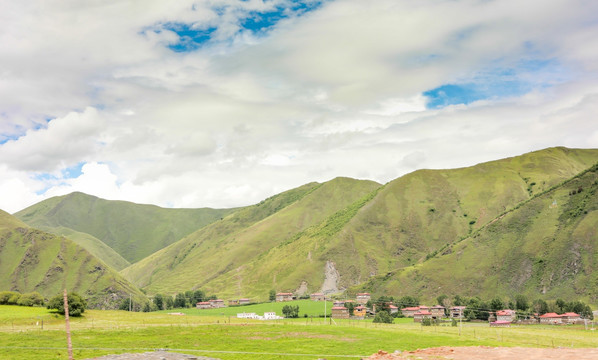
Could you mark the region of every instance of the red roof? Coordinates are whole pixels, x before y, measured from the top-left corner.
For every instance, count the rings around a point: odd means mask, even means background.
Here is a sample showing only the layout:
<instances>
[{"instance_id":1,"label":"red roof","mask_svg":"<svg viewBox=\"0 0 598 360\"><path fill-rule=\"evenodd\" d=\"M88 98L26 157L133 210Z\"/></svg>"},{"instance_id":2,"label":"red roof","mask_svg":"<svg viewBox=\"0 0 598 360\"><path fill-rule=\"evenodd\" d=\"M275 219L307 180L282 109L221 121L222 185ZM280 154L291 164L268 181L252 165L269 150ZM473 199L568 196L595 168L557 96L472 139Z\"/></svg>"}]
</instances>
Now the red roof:
<instances>
[{"instance_id":1,"label":"red roof","mask_svg":"<svg viewBox=\"0 0 598 360\"><path fill-rule=\"evenodd\" d=\"M389 308L393 309L397 309L399 308L393 305L389 305Z\"/></svg>"},{"instance_id":2,"label":"red roof","mask_svg":"<svg viewBox=\"0 0 598 360\"><path fill-rule=\"evenodd\" d=\"M540 316L540 318L553 318L560 317L562 316L555 313L547 313L545 314Z\"/></svg>"},{"instance_id":3,"label":"red roof","mask_svg":"<svg viewBox=\"0 0 598 360\"><path fill-rule=\"evenodd\" d=\"M491 324L509 324L512 322L508 321L493 321L495 322L491 322Z\"/></svg>"},{"instance_id":4,"label":"red roof","mask_svg":"<svg viewBox=\"0 0 598 360\"><path fill-rule=\"evenodd\" d=\"M370 296L370 293L358 293L357 296Z\"/></svg>"},{"instance_id":5,"label":"red roof","mask_svg":"<svg viewBox=\"0 0 598 360\"><path fill-rule=\"evenodd\" d=\"M405 307L407 308L402 308L401 311L417 311L421 308L417 307Z\"/></svg>"},{"instance_id":6,"label":"red roof","mask_svg":"<svg viewBox=\"0 0 598 360\"><path fill-rule=\"evenodd\" d=\"M291 295L293 294L291 293L280 293L276 294L277 296L280 295L286 296Z\"/></svg>"},{"instance_id":7,"label":"red roof","mask_svg":"<svg viewBox=\"0 0 598 360\"><path fill-rule=\"evenodd\" d=\"M210 305L210 302L198 302L197 305Z\"/></svg>"},{"instance_id":8,"label":"red roof","mask_svg":"<svg viewBox=\"0 0 598 360\"><path fill-rule=\"evenodd\" d=\"M559 316L564 317L580 317L580 315L572 312L569 312L565 313Z\"/></svg>"},{"instance_id":9,"label":"red roof","mask_svg":"<svg viewBox=\"0 0 598 360\"><path fill-rule=\"evenodd\" d=\"M324 294L322 293L314 293L310 295L314 296L321 296Z\"/></svg>"},{"instance_id":10,"label":"red roof","mask_svg":"<svg viewBox=\"0 0 598 360\"><path fill-rule=\"evenodd\" d=\"M516 311L507 309L508 310L500 310L496 312L496 315L499 316L507 316L514 315Z\"/></svg>"},{"instance_id":11,"label":"red roof","mask_svg":"<svg viewBox=\"0 0 598 360\"><path fill-rule=\"evenodd\" d=\"M356 307L353 309L361 310L366 309L366 307L362 305Z\"/></svg>"},{"instance_id":12,"label":"red roof","mask_svg":"<svg viewBox=\"0 0 598 360\"><path fill-rule=\"evenodd\" d=\"M423 310L421 310L417 312L413 315L432 315L429 311Z\"/></svg>"},{"instance_id":13,"label":"red roof","mask_svg":"<svg viewBox=\"0 0 598 360\"><path fill-rule=\"evenodd\" d=\"M335 306L337 307L333 307L332 310L347 310L347 308L343 306Z\"/></svg>"}]
</instances>

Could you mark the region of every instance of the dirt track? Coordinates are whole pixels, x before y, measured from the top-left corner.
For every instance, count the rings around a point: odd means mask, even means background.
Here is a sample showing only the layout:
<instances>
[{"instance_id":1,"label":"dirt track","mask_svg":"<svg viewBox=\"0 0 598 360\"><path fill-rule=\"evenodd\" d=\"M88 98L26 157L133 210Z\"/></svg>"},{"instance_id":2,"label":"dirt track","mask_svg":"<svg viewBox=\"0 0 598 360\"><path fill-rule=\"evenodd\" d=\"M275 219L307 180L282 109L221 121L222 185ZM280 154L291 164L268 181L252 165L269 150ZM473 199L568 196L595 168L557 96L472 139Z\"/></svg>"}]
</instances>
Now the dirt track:
<instances>
[{"instance_id":1,"label":"dirt track","mask_svg":"<svg viewBox=\"0 0 598 360\"><path fill-rule=\"evenodd\" d=\"M424 349L420 349L413 351L407 351L400 353L388 353L381 351L367 358L369 360L385 360L418 359L426 360L437 359L452 359L456 360L479 359L501 360L512 359L540 360L549 359L564 359L587 360L594 360L598 359L598 348L582 349L560 348L528 348L514 347L510 348L504 347L492 347L481 346L477 347L443 347Z\"/></svg>"}]
</instances>

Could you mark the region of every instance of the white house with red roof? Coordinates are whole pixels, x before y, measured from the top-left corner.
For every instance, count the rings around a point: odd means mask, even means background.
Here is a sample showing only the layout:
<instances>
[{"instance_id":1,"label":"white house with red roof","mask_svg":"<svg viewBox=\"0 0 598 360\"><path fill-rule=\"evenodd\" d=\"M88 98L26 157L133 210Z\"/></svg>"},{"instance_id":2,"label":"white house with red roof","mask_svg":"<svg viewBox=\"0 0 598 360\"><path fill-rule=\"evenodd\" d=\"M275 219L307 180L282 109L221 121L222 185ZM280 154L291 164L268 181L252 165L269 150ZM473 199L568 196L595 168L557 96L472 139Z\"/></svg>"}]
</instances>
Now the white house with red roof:
<instances>
[{"instance_id":1,"label":"white house with red roof","mask_svg":"<svg viewBox=\"0 0 598 360\"><path fill-rule=\"evenodd\" d=\"M279 302L290 301L294 300L293 295L292 293L282 293L282 292L276 294L276 301Z\"/></svg>"},{"instance_id":2,"label":"white house with red roof","mask_svg":"<svg viewBox=\"0 0 598 360\"><path fill-rule=\"evenodd\" d=\"M415 322L422 322L423 319L428 318L432 318L432 314L430 311L426 310L419 310L413 315L414 321Z\"/></svg>"},{"instance_id":3,"label":"white house with red roof","mask_svg":"<svg viewBox=\"0 0 598 360\"><path fill-rule=\"evenodd\" d=\"M542 324L562 324L562 319L561 315L551 312L553 313L548 313L544 314L539 317L541 325Z\"/></svg>"},{"instance_id":4,"label":"white house with red roof","mask_svg":"<svg viewBox=\"0 0 598 360\"><path fill-rule=\"evenodd\" d=\"M496 321L506 321L511 322L515 321L516 317L516 313L515 310L505 309L503 310L498 310L496 313Z\"/></svg>"},{"instance_id":5,"label":"white house with red roof","mask_svg":"<svg viewBox=\"0 0 598 360\"><path fill-rule=\"evenodd\" d=\"M420 309L419 305L415 307L406 307L401 309L402 314L406 317L413 317L415 313L417 313Z\"/></svg>"}]
</instances>

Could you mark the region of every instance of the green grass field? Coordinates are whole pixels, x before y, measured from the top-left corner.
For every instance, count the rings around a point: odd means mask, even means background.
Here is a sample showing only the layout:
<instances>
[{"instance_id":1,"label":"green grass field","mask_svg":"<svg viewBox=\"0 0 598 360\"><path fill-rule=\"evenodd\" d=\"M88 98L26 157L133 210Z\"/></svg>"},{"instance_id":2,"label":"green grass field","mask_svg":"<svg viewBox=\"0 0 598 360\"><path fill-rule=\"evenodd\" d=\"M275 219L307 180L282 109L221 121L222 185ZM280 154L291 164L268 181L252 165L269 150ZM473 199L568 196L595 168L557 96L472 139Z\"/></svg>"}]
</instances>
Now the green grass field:
<instances>
[{"instance_id":1,"label":"green grass field","mask_svg":"<svg viewBox=\"0 0 598 360\"><path fill-rule=\"evenodd\" d=\"M598 337L596 332L580 326L548 326L532 325L498 329L489 328L487 324L463 324L462 328L446 326L423 327L409 319L397 319L395 324L374 324L370 321L338 320L332 322L317 318L271 321L252 321L237 319L232 316L177 316L164 313L132 313L121 311L110 311L88 310L83 318L74 318L71 324L75 359L83 359L112 353L143 352L159 349L170 349L176 352L208 356L224 359L273 359L358 358L369 355L381 349L389 351L445 346L479 346L566 347L598 347ZM0 359L67 359L67 354L63 318L55 315L42 308L28 308L12 306L0 306ZM43 318L45 328L40 327Z\"/></svg>"}]
</instances>

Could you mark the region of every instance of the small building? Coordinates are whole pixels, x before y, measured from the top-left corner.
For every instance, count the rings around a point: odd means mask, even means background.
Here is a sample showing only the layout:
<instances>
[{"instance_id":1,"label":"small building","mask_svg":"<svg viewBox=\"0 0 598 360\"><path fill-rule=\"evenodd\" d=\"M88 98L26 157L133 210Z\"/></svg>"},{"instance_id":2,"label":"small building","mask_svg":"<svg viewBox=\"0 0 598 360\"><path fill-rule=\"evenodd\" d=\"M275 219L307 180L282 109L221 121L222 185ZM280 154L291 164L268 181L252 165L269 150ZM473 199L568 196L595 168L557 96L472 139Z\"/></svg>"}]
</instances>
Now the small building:
<instances>
[{"instance_id":1,"label":"small building","mask_svg":"<svg viewBox=\"0 0 598 360\"><path fill-rule=\"evenodd\" d=\"M399 310L398 307L391 304L390 306L389 304L389 308L390 314L393 314L398 313Z\"/></svg>"},{"instance_id":2,"label":"small building","mask_svg":"<svg viewBox=\"0 0 598 360\"><path fill-rule=\"evenodd\" d=\"M355 307L353 311L354 316L357 317L365 317L367 314L367 309L365 306L361 305Z\"/></svg>"},{"instance_id":3,"label":"small building","mask_svg":"<svg viewBox=\"0 0 598 360\"><path fill-rule=\"evenodd\" d=\"M277 316L275 312L265 312L263 318L265 320L274 320L283 319L283 317Z\"/></svg>"},{"instance_id":4,"label":"small building","mask_svg":"<svg viewBox=\"0 0 598 360\"><path fill-rule=\"evenodd\" d=\"M510 321L492 321L494 322L490 322L490 327L510 327L511 323Z\"/></svg>"},{"instance_id":5,"label":"small building","mask_svg":"<svg viewBox=\"0 0 598 360\"><path fill-rule=\"evenodd\" d=\"M464 311L466 308L466 306L454 306L450 308L450 314L451 318L463 318L464 316Z\"/></svg>"},{"instance_id":6,"label":"small building","mask_svg":"<svg viewBox=\"0 0 598 360\"><path fill-rule=\"evenodd\" d=\"M294 300L293 294L291 293L277 293L276 296L276 301L279 302L291 301Z\"/></svg>"},{"instance_id":7,"label":"small building","mask_svg":"<svg viewBox=\"0 0 598 360\"><path fill-rule=\"evenodd\" d=\"M325 295L322 293L314 293L310 295L311 300L316 301L324 301L325 299Z\"/></svg>"},{"instance_id":8,"label":"small building","mask_svg":"<svg viewBox=\"0 0 598 360\"><path fill-rule=\"evenodd\" d=\"M419 306L415 307L410 307L402 308L401 310L402 314L406 317L413 317L415 313L416 313L420 310Z\"/></svg>"},{"instance_id":9,"label":"small building","mask_svg":"<svg viewBox=\"0 0 598 360\"><path fill-rule=\"evenodd\" d=\"M259 316L255 313L237 313L237 318L248 319L257 319L258 317Z\"/></svg>"},{"instance_id":10,"label":"small building","mask_svg":"<svg viewBox=\"0 0 598 360\"><path fill-rule=\"evenodd\" d=\"M333 306L336 307L340 306L344 306L345 302L344 300L334 300L333 302Z\"/></svg>"},{"instance_id":11,"label":"small building","mask_svg":"<svg viewBox=\"0 0 598 360\"><path fill-rule=\"evenodd\" d=\"M199 309L208 309L212 308L212 306L210 302L206 301L207 302L199 302L196 304L196 308Z\"/></svg>"},{"instance_id":12,"label":"small building","mask_svg":"<svg viewBox=\"0 0 598 360\"><path fill-rule=\"evenodd\" d=\"M496 312L496 321L499 322L508 322L510 323L516 320L517 316L515 310L506 309L504 310L500 310Z\"/></svg>"},{"instance_id":13,"label":"small building","mask_svg":"<svg viewBox=\"0 0 598 360\"><path fill-rule=\"evenodd\" d=\"M436 305L429 309L430 313L431 312L433 318L435 319L439 319L445 317L445 307L444 307L440 305Z\"/></svg>"},{"instance_id":14,"label":"small building","mask_svg":"<svg viewBox=\"0 0 598 360\"><path fill-rule=\"evenodd\" d=\"M360 304L364 305L369 301L371 300L371 296L370 293L358 293L356 296L356 302Z\"/></svg>"},{"instance_id":15,"label":"small building","mask_svg":"<svg viewBox=\"0 0 598 360\"><path fill-rule=\"evenodd\" d=\"M414 321L415 322L423 322L421 321L425 318L432 318L432 313L427 310L419 310L413 315Z\"/></svg>"},{"instance_id":16,"label":"small building","mask_svg":"<svg viewBox=\"0 0 598 360\"><path fill-rule=\"evenodd\" d=\"M220 299L215 299L213 300L209 300L209 302L212 308L221 308L225 307L224 300Z\"/></svg>"},{"instance_id":17,"label":"small building","mask_svg":"<svg viewBox=\"0 0 598 360\"><path fill-rule=\"evenodd\" d=\"M249 305L251 302L251 300L246 298L242 299L239 299L239 305Z\"/></svg>"},{"instance_id":18,"label":"small building","mask_svg":"<svg viewBox=\"0 0 598 360\"><path fill-rule=\"evenodd\" d=\"M332 318L343 319L348 319L349 317L349 311L346 307L342 306L336 306L332 308Z\"/></svg>"},{"instance_id":19,"label":"small building","mask_svg":"<svg viewBox=\"0 0 598 360\"><path fill-rule=\"evenodd\" d=\"M239 305L239 300L228 300L228 305L230 306Z\"/></svg>"},{"instance_id":20,"label":"small building","mask_svg":"<svg viewBox=\"0 0 598 360\"><path fill-rule=\"evenodd\" d=\"M555 313L547 313L545 314L544 314L539 317L541 325L542 324L562 324L562 316Z\"/></svg>"},{"instance_id":21,"label":"small building","mask_svg":"<svg viewBox=\"0 0 598 360\"><path fill-rule=\"evenodd\" d=\"M582 320L581 319L580 315L572 312L566 312L568 313L561 314L561 321L562 323L571 324L575 324L578 320Z\"/></svg>"}]
</instances>

